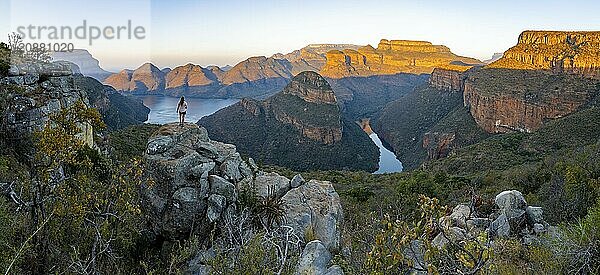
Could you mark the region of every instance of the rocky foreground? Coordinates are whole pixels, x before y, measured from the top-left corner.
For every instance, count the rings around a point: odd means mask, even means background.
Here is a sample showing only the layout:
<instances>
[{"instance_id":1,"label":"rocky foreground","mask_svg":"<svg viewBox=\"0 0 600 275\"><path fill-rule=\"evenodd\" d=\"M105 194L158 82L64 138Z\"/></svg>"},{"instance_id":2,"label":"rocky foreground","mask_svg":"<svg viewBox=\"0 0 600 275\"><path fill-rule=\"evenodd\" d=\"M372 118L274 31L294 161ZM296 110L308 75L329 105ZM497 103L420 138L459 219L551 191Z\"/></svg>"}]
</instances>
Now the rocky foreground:
<instances>
[{"instance_id":1,"label":"rocky foreground","mask_svg":"<svg viewBox=\"0 0 600 275\"><path fill-rule=\"evenodd\" d=\"M168 124L161 127L155 136L149 140L145 156L149 177L154 181L142 188L143 210L148 219L150 228L157 239L175 240L186 238L194 233L210 244L208 249L198 252L198 256L190 262L190 271L194 274L205 274L210 271L210 257L215 251L232 245L226 233L245 225L240 220L248 210L241 207L241 199L250 193L256 196L258 200L273 199L281 204L282 210L280 219L273 220L265 218L262 223L267 231L274 232L285 230L287 235L294 238L304 248L297 271L303 274L343 274L338 266L328 267L331 256L329 251L340 248L340 231L343 215L340 199L330 182L314 180L306 182L299 174L291 180L275 173L260 172L252 159L243 160L233 145L210 140L205 129L192 124L187 124L182 127L175 124ZM239 233L242 238L249 238L258 232L244 227Z\"/></svg>"}]
</instances>

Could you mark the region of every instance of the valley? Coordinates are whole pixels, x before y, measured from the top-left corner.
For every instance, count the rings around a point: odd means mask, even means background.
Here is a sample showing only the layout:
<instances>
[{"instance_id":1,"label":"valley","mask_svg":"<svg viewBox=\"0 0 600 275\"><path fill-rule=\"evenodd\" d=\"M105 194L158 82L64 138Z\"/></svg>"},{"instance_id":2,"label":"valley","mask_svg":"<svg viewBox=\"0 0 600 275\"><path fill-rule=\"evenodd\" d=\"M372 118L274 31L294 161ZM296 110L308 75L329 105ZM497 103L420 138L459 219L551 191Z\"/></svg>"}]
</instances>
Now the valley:
<instances>
[{"instance_id":1,"label":"valley","mask_svg":"<svg viewBox=\"0 0 600 275\"><path fill-rule=\"evenodd\" d=\"M187 62L169 68L146 59L140 67L111 73L87 50L51 54L24 50L0 42L0 271L9 274L294 274L336 275L351 274L599 274L600 260L600 31L544 31L526 30L513 36L514 44L484 61L455 53L469 52L440 44L447 36L429 41L382 39L374 46L352 42L312 44L267 56L249 56L233 66L203 66ZM299 35L307 29L287 26L289 32ZM178 123L179 111L186 112L186 123ZM327 29L333 34L357 30ZM447 45L465 45L455 37ZM371 22L382 26L383 17ZM471 47L485 43L484 36Z\"/></svg>"}]
</instances>

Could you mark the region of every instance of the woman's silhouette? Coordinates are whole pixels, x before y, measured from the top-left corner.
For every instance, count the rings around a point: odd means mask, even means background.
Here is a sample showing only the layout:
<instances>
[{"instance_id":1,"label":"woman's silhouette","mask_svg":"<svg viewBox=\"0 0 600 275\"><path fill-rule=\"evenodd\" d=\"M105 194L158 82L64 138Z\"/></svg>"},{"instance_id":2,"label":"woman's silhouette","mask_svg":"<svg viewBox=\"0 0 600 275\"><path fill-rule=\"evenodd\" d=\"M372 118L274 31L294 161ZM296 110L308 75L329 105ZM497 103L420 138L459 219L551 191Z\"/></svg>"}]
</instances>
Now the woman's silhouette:
<instances>
[{"instance_id":1,"label":"woman's silhouette","mask_svg":"<svg viewBox=\"0 0 600 275\"><path fill-rule=\"evenodd\" d=\"M183 96L182 96L177 106L177 111L179 115L179 123L182 127L185 121L185 116L188 108L187 103L184 98Z\"/></svg>"}]
</instances>

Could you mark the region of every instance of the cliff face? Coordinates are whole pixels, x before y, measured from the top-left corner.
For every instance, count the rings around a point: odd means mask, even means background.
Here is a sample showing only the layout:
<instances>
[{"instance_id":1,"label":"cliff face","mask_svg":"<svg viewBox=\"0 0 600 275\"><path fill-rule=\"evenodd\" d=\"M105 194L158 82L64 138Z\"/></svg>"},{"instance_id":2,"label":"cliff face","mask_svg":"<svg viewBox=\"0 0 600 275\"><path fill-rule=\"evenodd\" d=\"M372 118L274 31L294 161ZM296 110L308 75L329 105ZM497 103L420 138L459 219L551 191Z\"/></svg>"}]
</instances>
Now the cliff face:
<instances>
[{"instance_id":1,"label":"cliff face","mask_svg":"<svg viewBox=\"0 0 600 275\"><path fill-rule=\"evenodd\" d=\"M565 32L543 31L525 31L519 36L518 44L505 52L503 57L497 61L470 75L465 82L464 101L469 108L478 125L489 133L501 133L517 131L524 132L532 132L539 128L548 120L559 118L577 111L598 94L600 87L599 69L600 63L600 32Z\"/></svg>"},{"instance_id":2,"label":"cliff face","mask_svg":"<svg viewBox=\"0 0 600 275\"><path fill-rule=\"evenodd\" d=\"M524 132L531 132L541 127L547 120L559 118L574 112L583 106L599 93L600 87L600 81L566 74L554 74L544 71L485 68L469 76L465 84L464 100L477 124L489 133Z\"/></svg>"},{"instance_id":3,"label":"cliff face","mask_svg":"<svg viewBox=\"0 0 600 275\"><path fill-rule=\"evenodd\" d=\"M310 71L319 72L326 62L326 53L332 50L357 49L361 46L349 44L310 44L305 47L287 54L277 54L273 55L273 58L287 60L292 67L291 74L296 75L304 71Z\"/></svg>"},{"instance_id":4,"label":"cliff face","mask_svg":"<svg viewBox=\"0 0 600 275\"><path fill-rule=\"evenodd\" d=\"M363 76L382 75L404 73L427 74L431 73L435 67L442 67L452 65L468 68L473 65L481 64L480 60L458 56L452 53L447 47L440 45L434 45L429 42L422 41L390 40L382 39L376 49L369 45L361 47L356 50L349 49L340 51L336 50L327 53L327 62L321 71L322 75L332 78L339 78L351 76Z\"/></svg>"},{"instance_id":5,"label":"cliff face","mask_svg":"<svg viewBox=\"0 0 600 275\"><path fill-rule=\"evenodd\" d=\"M20 67L12 66L8 77L0 78L0 91L6 98L0 102L0 109L2 124L0 138L4 139L10 143L24 160L28 161L33 159L35 151L31 138L34 132L41 131L50 121L52 116L58 113L63 109L71 107L80 101L89 106L88 94L76 87L72 74L69 67L56 63L49 64L27 64ZM82 124L78 126L81 130L80 138L89 146L93 146L93 130L90 124Z\"/></svg>"},{"instance_id":6,"label":"cliff face","mask_svg":"<svg viewBox=\"0 0 600 275\"><path fill-rule=\"evenodd\" d=\"M530 69L535 69L550 70L556 73L563 73L575 74L590 77L600 78L600 32L574 32L552 31L525 31L519 37L517 45L513 47L504 53L504 57L490 65L490 67L497 68Z\"/></svg>"},{"instance_id":7,"label":"cliff face","mask_svg":"<svg viewBox=\"0 0 600 275\"><path fill-rule=\"evenodd\" d=\"M326 80L315 72L302 72L291 80L281 92L262 101L250 99L244 99L237 103L200 120L199 124L207 128L213 139L235 144L242 152L266 163L276 164L300 170L325 169L376 170L378 151L367 135L354 123L344 121L334 93Z\"/></svg>"},{"instance_id":8,"label":"cliff face","mask_svg":"<svg viewBox=\"0 0 600 275\"><path fill-rule=\"evenodd\" d=\"M460 68L456 69L435 68L431 75L429 79L429 85L439 90L451 92L464 92L464 85L466 77L465 71Z\"/></svg>"},{"instance_id":9,"label":"cliff face","mask_svg":"<svg viewBox=\"0 0 600 275\"><path fill-rule=\"evenodd\" d=\"M272 112L277 120L283 123L292 125L302 133L302 135L310 139L327 144L333 144L341 140L342 136L342 131L341 114L334 94L328 82L321 76L314 72L304 72L294 77L282 92L268 99L265 103Z\"/></svg>"}]
</instances>

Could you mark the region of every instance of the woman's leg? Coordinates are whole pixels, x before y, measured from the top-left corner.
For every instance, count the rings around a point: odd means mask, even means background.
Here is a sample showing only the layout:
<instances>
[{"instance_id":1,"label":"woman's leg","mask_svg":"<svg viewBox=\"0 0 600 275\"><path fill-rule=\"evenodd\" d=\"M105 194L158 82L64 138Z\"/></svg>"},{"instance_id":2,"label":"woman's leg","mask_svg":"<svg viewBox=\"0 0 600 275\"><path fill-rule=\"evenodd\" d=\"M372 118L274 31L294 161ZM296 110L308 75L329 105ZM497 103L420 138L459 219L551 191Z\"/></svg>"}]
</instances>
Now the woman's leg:
<instances>
[{"instance_id":1,"label":"woman's leg","mask_svg":"<svg viewBox=\"0 0 600 275\"><path fill-rule=\"evenodd\" d=\"M184 115L181 113L179 113L179 124L182 125L183 123L182 116Z\"/></svg>"},{"instance_id":2,"label":"woman's leg","mask_svg":"<svg viewBox=\"0 0 600 275\"><path fill-rule=\"evenodd\" d=\"M182 125L185 123L185 119L186 113L184 113L183 112L181 121Z\"/></svg>"}]
</instances>

